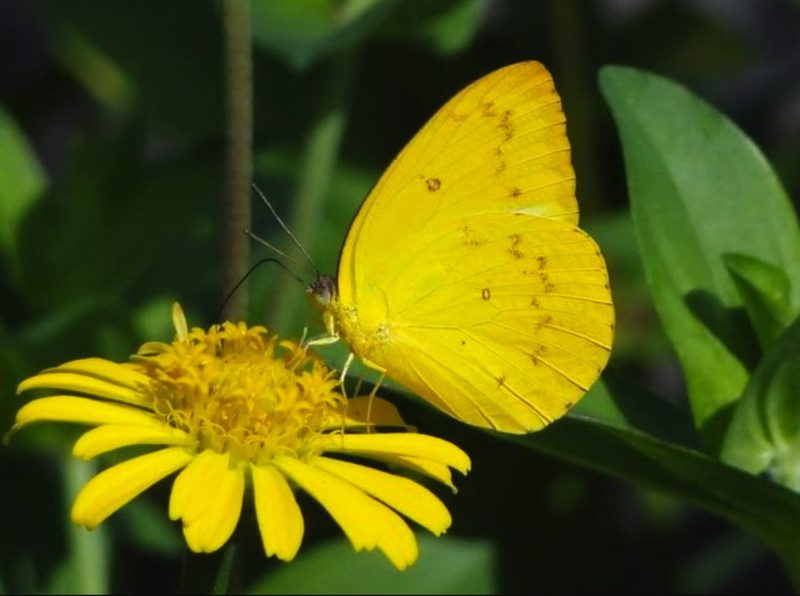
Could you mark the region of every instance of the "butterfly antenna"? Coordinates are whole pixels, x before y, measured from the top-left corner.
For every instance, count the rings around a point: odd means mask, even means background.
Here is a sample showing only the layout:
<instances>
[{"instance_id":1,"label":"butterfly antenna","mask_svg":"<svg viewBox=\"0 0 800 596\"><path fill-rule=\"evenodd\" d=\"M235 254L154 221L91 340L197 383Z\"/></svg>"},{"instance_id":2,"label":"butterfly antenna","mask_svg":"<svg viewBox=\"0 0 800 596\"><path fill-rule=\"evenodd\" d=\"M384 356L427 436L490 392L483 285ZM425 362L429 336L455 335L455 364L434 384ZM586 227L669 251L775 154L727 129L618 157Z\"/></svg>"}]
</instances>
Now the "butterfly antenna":
<instances>
[{"instance_id":1,"label":"butterfly antenna","mask_svg":"<svg viewBox=\"0 0 800 596\"><path fill-rule=\"evenodd\" d=\"M288 261L300 267L304 268L309 266L309 264L292 257L280 249L265 240L248 229L245 229L245 233L252 239L268 248Z\"/></svg>"},{"instance_id":2,"label":"butterfly antenna","mask_svg":"<svg viewBox=\"0 0 800 596\"><path fill-rule=\"evenodd\" d=\"M318 277L320 276L320 272L313 259L303 246L294 235L280 217L265 195L255 183L251 185L266 205L278 223L291 239L307 259L316 272Z\"/></svg>"},{"instance_id":3,"label":"butterfly antenna","mask_svg":"<svg viewBox=\"0 0 800 596\"><path fill-rule=\"evenodd\" d=\"M247 279L257 268L266 263L272 262L278 265L300 284L305 287L306 283L296 275L282 262L276 258L272 257L268 257L260 260L253 265L235 285L228 293L219 307L216 319L221 320L222 316L222 311L235 293Z\"/></svg>"}]
</instances>

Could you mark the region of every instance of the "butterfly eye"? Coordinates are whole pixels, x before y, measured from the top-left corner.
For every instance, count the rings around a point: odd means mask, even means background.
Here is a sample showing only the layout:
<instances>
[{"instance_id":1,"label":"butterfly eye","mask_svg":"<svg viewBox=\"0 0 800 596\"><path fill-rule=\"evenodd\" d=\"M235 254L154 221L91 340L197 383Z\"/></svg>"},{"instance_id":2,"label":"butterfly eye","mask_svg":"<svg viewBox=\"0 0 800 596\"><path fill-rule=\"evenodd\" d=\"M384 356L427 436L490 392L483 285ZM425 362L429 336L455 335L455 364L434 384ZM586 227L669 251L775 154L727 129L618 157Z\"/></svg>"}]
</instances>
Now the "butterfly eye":
<instances>
[{"instance_id":1,"label":"butterfly eye","mask_svg":"<svg viewBox=\"0 0 800 596\"><path fill-rule=\"evenodd\" d=\"M332 276L320 275L308 286L306 292L317 305L324 307L329 305L332 301L336 293L335 280Z\"/></svg>"}]
</instances>

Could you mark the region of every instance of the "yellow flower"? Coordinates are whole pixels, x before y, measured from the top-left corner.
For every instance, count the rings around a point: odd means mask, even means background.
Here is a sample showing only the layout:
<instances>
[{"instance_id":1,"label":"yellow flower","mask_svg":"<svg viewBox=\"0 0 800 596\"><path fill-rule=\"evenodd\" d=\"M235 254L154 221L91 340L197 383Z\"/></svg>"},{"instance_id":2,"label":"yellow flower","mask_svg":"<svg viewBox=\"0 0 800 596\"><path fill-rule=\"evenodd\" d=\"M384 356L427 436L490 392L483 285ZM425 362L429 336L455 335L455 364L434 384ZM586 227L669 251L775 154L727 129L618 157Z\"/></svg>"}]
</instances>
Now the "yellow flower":
<instances>
[{"instance_id":1,"label":"yellow flower","mask_svg":"<svg viewBox=\"0 0 800 596\"><path fill-rule=\"evenodd\" d=\"M345 532L356 550L379 548L399 570L413 563L418 555L415 537L399 512L439 536L450 526L451 518L443 503L423 486L407 478L328 454L351 456L409 469L451 485L450 466L465 474L471 465L468 456L456 446L439 438L410 432L390 402L362 397L346 400L339 391L335 373L292 341L281 341L264 328L230 323L189 331L183 313L177 303L172 311L177 337L171 344L146 342L129 363L120 364L97 358L80 359L44 371L20 383L18 391L46 388L67 393L33 400L19 410L14 429L39 421L66 421L96 426L79 437L72 451L76 457L88 459L127 445L158 445L164 448L122 462L98 474L81 489L71 511L72 522L92 528L158 481L180 470L173 484L169 505L169 518L182 521L186 543L195 552L213 552L226 543L238 523L246 485L252 485L257 519L266 554L291 561L300 546L304 529L303 517L293 494L293 485L304 490L321 504ZM374 432L374 428L396 429L392 432Z\"/></svg>"}]
</instances>

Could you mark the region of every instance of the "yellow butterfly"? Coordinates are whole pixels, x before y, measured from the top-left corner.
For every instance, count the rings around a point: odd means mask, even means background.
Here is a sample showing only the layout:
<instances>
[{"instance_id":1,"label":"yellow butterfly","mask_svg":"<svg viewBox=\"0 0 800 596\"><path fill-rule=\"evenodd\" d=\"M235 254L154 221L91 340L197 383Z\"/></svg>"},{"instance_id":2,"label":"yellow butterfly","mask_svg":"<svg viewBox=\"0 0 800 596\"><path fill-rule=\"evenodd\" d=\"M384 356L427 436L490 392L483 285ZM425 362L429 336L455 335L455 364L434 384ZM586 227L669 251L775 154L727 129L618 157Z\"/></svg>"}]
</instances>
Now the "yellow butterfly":
<instances>
[{"instance_id":1,"label":"yellow butterfly","mask_svg":"<svg viewBox=\"0 0 800 596\"><path fill-rule=\"evenodd\" d=\"M320 276L307 290L320 310L331 341L342 338L365 364L379 370L450 415L473 425L516 433L539 429L563 415L592 386L608 360L614 332L614 313L605 263L595 242L579 228L574 178L562 107L551 76L541 63L530 61L506 66L472 83L443 106L396 157L361 205L341 249L336 277Z\"/></svg>"}]
</instances>

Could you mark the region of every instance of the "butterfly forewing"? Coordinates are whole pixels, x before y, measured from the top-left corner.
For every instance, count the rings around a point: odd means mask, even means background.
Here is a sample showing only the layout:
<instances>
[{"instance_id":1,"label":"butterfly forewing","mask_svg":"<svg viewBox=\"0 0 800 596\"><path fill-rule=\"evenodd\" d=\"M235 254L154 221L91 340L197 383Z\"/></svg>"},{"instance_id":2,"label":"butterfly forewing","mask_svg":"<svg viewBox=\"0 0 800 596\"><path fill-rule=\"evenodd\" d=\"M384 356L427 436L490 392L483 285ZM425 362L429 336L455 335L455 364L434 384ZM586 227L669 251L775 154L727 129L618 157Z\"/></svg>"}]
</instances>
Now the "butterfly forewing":
<instances>
[{"instance_id":1,"label":"butterfly forewing","mask_svg":"<svg viewBox=\"0 0 800 596\"><path fill-rule=\"evenodd\" d=\"M377 269L383 268L385 254L404 250L410 235L435 235L453 214L488 213L524 210L532 214L578 223L578 210L574 195L575 186L563 111L550 74L539 62L523 62L495 71L465 88L436 113L399 154L365 200L347 236L340 259L340 292L344 300L358 300L351 294L372 279Z\"/></svg>"}]
</instances>

